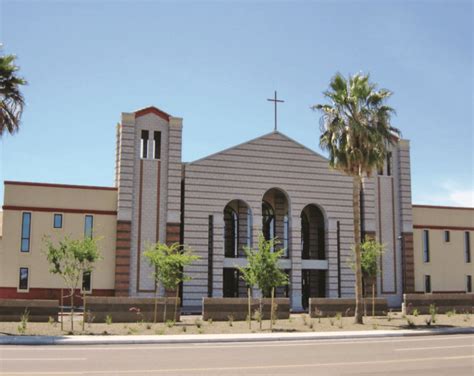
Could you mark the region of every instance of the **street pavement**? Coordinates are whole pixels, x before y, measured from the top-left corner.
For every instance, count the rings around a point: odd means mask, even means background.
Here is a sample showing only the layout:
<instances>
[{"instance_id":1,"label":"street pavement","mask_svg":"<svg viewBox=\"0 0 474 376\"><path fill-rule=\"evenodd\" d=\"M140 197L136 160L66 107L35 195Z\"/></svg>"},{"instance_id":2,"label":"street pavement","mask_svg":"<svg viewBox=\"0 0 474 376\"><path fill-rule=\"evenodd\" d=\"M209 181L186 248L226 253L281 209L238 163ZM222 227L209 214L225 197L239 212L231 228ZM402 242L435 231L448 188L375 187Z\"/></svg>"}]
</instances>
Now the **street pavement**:
<instances>
[{"instance_id":1,"label":"street pavement","mask_svg":"<svg viewBox=\"0 0 474 376\"><path fill-rule=\"evenodd\" d=\"M357 339L282 341L249 343L148 344L52 346L0 346L0 375L7 375L212 375L406 375L474 375L474 335L470 334L464 335L443 335L416 337Z\"/></svg>"}]
</instances>

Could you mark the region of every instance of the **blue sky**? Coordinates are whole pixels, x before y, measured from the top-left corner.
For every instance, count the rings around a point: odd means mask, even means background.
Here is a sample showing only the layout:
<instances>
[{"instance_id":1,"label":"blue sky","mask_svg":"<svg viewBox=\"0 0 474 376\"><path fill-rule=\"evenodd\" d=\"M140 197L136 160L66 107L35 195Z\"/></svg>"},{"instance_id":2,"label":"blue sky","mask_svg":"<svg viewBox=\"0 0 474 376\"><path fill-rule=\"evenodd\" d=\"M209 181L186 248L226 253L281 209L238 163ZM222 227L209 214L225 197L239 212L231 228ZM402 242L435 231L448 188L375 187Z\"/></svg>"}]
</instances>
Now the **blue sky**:
<instances>
[{"instance_id":1,"label":"blue sky","mask_svg":"<svg viewBox=\"0 0 474 376\"><path fill-rule=\"evenodd\" d=\"M285 102L279 109L279 130L307 146L318 150L319 115L310 110L310 105L324 101L322 95L333 73L370 72L373 80L394 92L390 104L398 110L393 122L411 142L413 203L474 206L473 101L473 6L471 1L210 1L0 1L0 39L6 52L17 54L22 75L30 82L24 91L27 104L20 133L1 139L1 179L79 184L113 185L115 128L121 113L152 105L184 119L183 160L190 161L271 131L273 127L273 106L265 100L276 90Z\"/></svg>"}]
</instances>

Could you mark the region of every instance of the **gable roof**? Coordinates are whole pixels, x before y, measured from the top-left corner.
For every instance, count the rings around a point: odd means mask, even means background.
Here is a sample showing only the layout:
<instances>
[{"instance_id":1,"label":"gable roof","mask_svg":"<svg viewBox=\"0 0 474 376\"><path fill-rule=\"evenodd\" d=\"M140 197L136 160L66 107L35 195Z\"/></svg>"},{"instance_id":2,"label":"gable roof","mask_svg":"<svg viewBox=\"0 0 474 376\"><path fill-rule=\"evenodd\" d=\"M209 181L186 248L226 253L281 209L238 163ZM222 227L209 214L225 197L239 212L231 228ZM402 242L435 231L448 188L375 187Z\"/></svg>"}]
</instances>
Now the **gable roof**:
<instances>
[{"instance_id":1,"label":"gable roof","mask_svg":"<svg viewBox=\"0 0 474 376\"><path fill-rule=\"evenodd\" d=\"M289 141L294 144L317 157L323 159L324 161L328 161L328 159L315 151L307 147L291 138L285 134L278 131L274 131L236 145L217 152L201 158L191 162L185 163L188 165L192 165L194 164L235 149L247 144L276 135L282 139Z\"/></svg>"},{"instance_id":2,"label":"gable roof","mask_svg":"<svg viewBox=\"0 0 474 376\"><path fill-rule=\"evenodd\" d=\"M136 118L149 114L153 114L167 121L170 119L171 115L153 106L149 106L138 110L134 112Z\"/></svg>"}]
</instances>

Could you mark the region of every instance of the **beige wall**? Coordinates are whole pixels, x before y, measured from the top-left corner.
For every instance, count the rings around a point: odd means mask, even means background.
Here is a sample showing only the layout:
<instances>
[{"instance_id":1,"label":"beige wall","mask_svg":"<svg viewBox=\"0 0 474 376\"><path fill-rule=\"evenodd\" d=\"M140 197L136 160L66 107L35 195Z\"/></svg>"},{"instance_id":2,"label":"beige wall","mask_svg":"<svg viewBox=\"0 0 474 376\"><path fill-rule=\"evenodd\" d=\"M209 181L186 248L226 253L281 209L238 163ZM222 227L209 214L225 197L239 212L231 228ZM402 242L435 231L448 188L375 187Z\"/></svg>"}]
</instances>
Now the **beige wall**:
<instances>
[{"instance_id":1,"label":"beige wall","mask_svg":"<svg viewBox=\"0 0 474 376\"><path fill-rule=\"evenodd\" d=\"M474 226L474 209L463 208L433 207L419 206L413 205L414 227L414 254L415 276L415 290L421 292L425 290L424 275L431 275L431 291L466 291L466 275L474 276L473 250ZM426 228L429 232L430 261L425 263L423 259L423 232ZM464 232L470 231L471 255L471 263L466 263L465 256ZM445 242L444 235L445 230L450 231L450 242Z\"/></svg>"},{"instance_id":2,"label":"beige wall","mask_svg":"<svg viewBox=\"0 0 474 376\"><path fill-rule=\"evenodd\" d=\"M114 289L115 259L116 219L116 190L86 189L59 187L9 184L5 183L5 189L3 219L3 237L0 249L0 287L18 287L19 267L29 267L29 288L63 288L62 279L49 273L49 267L44 254L43 236L50 236L53 241L62 239L66 236L73 238L82 238L84 234L84 221L87 214L93 215L94 237L98 238L102 256L102 260L97 263L95 270L92 274L92 289ZM31 212L31 229L30 252L20 252L22 212ZM63 213L63 227L59 229L53 229L53 213ZM81 212L67 212L71 209ZM59 209L50 211L46 208ZM97 213L102 210L108 213Z\"/></svg>"}]
</instances>

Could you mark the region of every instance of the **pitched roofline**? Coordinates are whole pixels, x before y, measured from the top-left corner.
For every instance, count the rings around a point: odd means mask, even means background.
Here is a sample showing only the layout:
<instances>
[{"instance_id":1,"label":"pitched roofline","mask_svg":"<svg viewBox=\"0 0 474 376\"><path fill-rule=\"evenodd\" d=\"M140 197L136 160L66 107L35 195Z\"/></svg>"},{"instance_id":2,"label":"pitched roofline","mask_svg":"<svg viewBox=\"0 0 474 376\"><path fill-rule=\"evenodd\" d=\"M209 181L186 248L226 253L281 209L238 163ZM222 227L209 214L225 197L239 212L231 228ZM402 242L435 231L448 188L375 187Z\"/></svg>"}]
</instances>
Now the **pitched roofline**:
<instances>
[{"instance_id":1,"label":"pitched roofline","mask_svg":"<svg viewBox=\"0 0 474 376\"><path fill-rule=\"evenodd\" d=\"M172 116L169 114L153 106L149 106L135 111L134 113L136 118L149 114L154 114L163 119L169 122L169 121Z\"/></svg>"},{"instance_id":2,"label":"pitched roofline","mask_svg":"<svg viewBox=\"0 0 474 376\"><path fill-rule=\"evenodd\" d=\"M434 205L414 204L413 203L412 207L415 208L435 209L443 209L462 210L474 210L474 207L460 207L452 206Z\"/></svg>"},{"instance_id":3,"label":"pitched roofline","mask_svg":"<svg viewBox=\"0 0 474 376\"><path fill-rule=\"evenodd\" d=\"M269 136L273 134L278 134L291 141L295 143L306 150L312 153L325 160L329 160L327 158L319 154L313 150L307 147L296 141L284 134L278 131L273 131L254 138L240 143L236 145L227 148L211 154L190 162L186 162L185 161L186 165L191 165L220 154L237 148L248 143L250 143L263 138Z\"/></svg>"}]
</instances>

